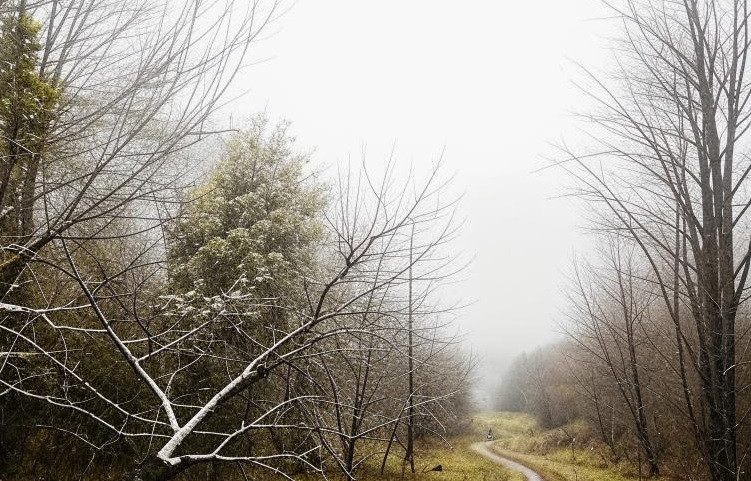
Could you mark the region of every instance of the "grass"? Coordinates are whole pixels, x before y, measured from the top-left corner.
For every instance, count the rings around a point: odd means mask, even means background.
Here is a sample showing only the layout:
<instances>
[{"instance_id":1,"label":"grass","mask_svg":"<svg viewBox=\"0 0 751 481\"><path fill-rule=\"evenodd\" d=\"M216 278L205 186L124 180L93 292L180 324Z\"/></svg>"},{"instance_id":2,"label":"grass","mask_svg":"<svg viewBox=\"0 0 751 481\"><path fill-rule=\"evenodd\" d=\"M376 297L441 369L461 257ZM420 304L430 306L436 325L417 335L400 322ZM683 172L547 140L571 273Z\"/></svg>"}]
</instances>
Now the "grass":
<instances>
[{"instance_id":1,"label":"grass","mask_svg":"<svg viewBox=\"0 0 751 481\"><path fill-rule=\"evenodd\" d=\"M532 417L524 414L500 412L498 413L483 413L475 416L475 422L484 423L493 429L496 441L491 448L498 453L528 466L536 471L548 481L634 481L639 479L632 464L611 462L609 454L586 425L579 423L573 423L559 428L548 430L541 429Z\"/></svg>"},{"instance_id":2,"label":"grass","mask_svg":"<svg viewBox=\"0 0 751 481\"><path fill-rule=\"evenodd\" d=\"M471 444L482 439L479 433L473 432L473 434L451 439L452 447L436 441L419 443L416 450L416 475L409 473L402 479L401 472L401 461L397 455L390 461L387 472L382 478L377 470L366 469L357 474L357 479L363 481L386 481L407 479L425 481L431 480L452 481L524 481L524 477L520 474L490 461L470 449ZM439 464L444 468L442 472L424 471Z\"/></svg>"},{"instance_id":3,"label":"grass","mask_svg":"<svg viewBox=\"0 0 751 481\"><path fill-rule=\"evenodd\" d=\"M389 459L386 471L382 477L380 474L381 457L375 457L361 468L356 474L357 481L401 481L406 480L415 481L526 481L521 474L488 460L470 449L470 444L483 440L485 425L480 421L473 421L471 432L466 435L450 438L450 446L437 440L418 440L415 447L415 466L417 472L413 475L407 469L403 477L401 457L404 452L397 450ZM339 481L347 478L335 473L329 473L329 479ZM299 481L310 481L322 479L319 477L295 477ZM442 468L442 472L426 471L440 464Z\"/></svg>"},{"instance_id":4,"label":"grass","mask_svg":"<svg viewBox=\"0 0 751 481\"><path fill-rule=\"evenodd\" d=\"M357 481L524 481L524 477L519 473L489 461L470 449L471 444L483 440L489 427L493 428L496 441L491 447L497 453L527 466L538 472L547 481L637 481L638 477L633 464L613 462L606 449L588 426L582 423L573 423L557 428L547 430L540 428L533 417L518 413L495 412L476 414L471 421L471 433L450 439L451 447L436 440L421 440L416 444L415 461L417 473L413 475L408 470L402 477L401 449L390 457L385 474L380 476L380 457L371 458L356 474ZM296 481L319 481L321 476L295 476ZM341 481L347 479L337 473L328 473L328 480ZM441 472L426 471L439 464L444 468ZM649 481L667 481L668 478L654 478ZM266 476L258 479L272 479Z\"/></svg>"}]
</instances>

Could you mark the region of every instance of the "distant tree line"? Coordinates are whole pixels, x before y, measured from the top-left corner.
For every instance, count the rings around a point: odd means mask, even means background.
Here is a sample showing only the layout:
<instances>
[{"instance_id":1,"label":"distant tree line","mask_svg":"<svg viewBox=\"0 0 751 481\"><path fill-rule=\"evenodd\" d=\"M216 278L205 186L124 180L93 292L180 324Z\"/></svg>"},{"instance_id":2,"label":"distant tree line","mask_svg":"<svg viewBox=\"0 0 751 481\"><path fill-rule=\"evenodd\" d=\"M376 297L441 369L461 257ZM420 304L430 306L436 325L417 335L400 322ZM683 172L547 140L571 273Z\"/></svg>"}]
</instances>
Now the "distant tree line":
<instances>
[{"instance_id":1,"label":"distant tree line","mask_svg":"<svg viewBox=\"0 0 751 481\"><path fill-rule=\"evenodd\" d=\"M447 197L439 161L424 179L404 174L393 160L378 174L348 165L327 181L296 148L285 124L272 125L261 115L237 131L226 131L213 118L255 40L281 12L278 2L0 0L0 423L0 479L122 479L163 480L177 478L246 479L259 471L289 479L301 472L325 474L339 471L352 480L365 460L394 458L414 471L414 438L445 435L462 429L466 417L469 362L459 349L451 325L453 307L438 303L435 294L459 266L447 247L455 235L454 201Z\"/></svg>"}]
</instances>

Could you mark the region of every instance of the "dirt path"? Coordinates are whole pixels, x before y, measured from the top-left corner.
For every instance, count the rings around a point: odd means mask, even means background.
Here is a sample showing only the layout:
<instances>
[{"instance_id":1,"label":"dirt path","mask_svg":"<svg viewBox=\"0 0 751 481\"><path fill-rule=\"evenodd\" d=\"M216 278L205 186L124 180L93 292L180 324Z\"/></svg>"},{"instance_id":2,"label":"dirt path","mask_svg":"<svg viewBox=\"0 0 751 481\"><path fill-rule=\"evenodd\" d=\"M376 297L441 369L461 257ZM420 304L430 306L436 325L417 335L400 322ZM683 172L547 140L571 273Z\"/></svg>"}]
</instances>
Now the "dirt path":
<instances>
[{"instance_id":1,"label":"dirt path","mask_svg":"<svg viewBox=\"0 0 751 481\"><path fill-rule=\"evenodd\" d=\"M544 481L542 477L534 471L523 465L514 461L494 453L489 447L489 442L479 442L471 445L471 449L472 449L486 458L496 463L501 464L513 470L520 472L526 477L527 481Z\"/></svg>"}]
</instances>

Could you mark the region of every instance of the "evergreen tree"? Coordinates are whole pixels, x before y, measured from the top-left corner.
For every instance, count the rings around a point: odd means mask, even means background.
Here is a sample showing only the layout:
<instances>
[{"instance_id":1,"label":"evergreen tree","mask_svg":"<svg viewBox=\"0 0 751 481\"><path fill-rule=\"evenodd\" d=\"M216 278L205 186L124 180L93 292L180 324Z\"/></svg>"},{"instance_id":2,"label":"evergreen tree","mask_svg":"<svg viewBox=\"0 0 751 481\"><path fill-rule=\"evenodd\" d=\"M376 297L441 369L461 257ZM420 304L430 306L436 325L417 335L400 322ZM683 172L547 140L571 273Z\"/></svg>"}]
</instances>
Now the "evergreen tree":
<instances>
[{"instance_id":1,"label":"evergreen tree","mask_svg":"<svg viewBox=\"0 0 751 481\"><path fill-rule=\"evenodd\" d=\"M194 200L185 205L171 234L169 253L171 283L178 292L195 291L207 297L235 290L246 292L253 290L257 297L279 299L288 295L290 284L300 281L300 273L312 265L315 255L315 248L323 233L320 214L324 204L324 192L322 186L306 176L305 167L308 157L292 152L293 139L288 136L286 123L279 125L267 134L267 119L257 118L249 130L237 133L230 140L225 153L206 183L193 192Z\"/></svg>"},{"instance_id":2,"label":"evergreen tree","mask_svg":"<svg viewBox=\"0 0 751 481\"><path fill-rule=\"evenodd\" d=\"M41 45L38 39L41 26L30 16L23 1L13 14L3 19L0 29L0 137L0 155L2 159L0 166L0 240L4 246L1 282L7 285L14 282L22 266L18 256L24 253L15 252L14 245L21 245L25 239L32 235L34 228L34 207L36 196L37 177L46 152L46 145L61 92L39 70L39 56Z\"/></svg>"},{"instance_id":3,"label":"evergreen tree","mask_svg":"<svg viewBox=\"0 0 751 481\"><path fill-rule=\"evenodd\" d=\"M15 284L23 266L20 256L25 255L15 247L34 231L34 206L38 174L44 157L46 143L60 93L39 71L39 53L42 48L38 39L40 27L26 10L25 2L21 2L11 14L0 20L0 158L0 247L0 292L4 293L2 300L8 301L8 288ZM23 403L12 393L6 393L0 400L0 473L12 473L23 459L24 447L31 435L26 426L33 424L47 412L35 402ZM35 358L28 358L21 355L3 361L17 369L18 377L46 379L41 374L43 370ZM7 315L3 322L15 326L28 322L23 314ZM0 336L0 346L10 346L18 340L4 332ZM11 295L16 301L22 295L30 300L31 294L16 292Z\"/></svg>"}]
</instances>

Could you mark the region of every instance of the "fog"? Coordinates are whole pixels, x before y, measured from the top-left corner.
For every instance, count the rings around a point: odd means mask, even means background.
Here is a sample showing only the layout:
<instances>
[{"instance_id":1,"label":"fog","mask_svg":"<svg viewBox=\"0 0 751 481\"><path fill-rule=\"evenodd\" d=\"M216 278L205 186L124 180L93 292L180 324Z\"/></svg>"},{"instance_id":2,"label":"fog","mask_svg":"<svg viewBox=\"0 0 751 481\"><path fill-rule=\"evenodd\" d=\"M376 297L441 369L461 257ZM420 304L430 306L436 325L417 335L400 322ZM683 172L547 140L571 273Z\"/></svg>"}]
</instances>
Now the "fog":
<instances>
[{"instance_id":1,"label":"fog","mask_svg":"<svg viewBox=\"0 0 751 481\"><path fill-rule=\"evenodd\" d=\"M239 80L241 98L227 109L235 122L263 110L273 119L288 119L302 149L313 149L315 162L328 166L352 158L359 159L363 150L370 162L382 161L394 147L398 161L426 167L443 153L447 170L457 175L452 187L464 194L459 211L465 223L457 248L474 259L457 290L469 305L461 312L460 327L478 361L478 384L486 390L497 382L505 364L514 355L557 338L563 302L561 290L575 251L587 250L577 203L561 198L568 181L560 170L537 172L555 152L554 144L576 137L575 113L586 107L586 100L573 83L581 74L576 64L600 65L607 54L607 25L601 5L594 0L556 1L535 2L485 2L385 1L381 2L301 1L285 12L254 53L255 62Z\"/></svg>"},{"instance_id":2,"label":"fog","mask_svg":"<svg viewBox=\"0 0 751 481\"><path fill-rule=\"evenodd\" d=\"M746 137L751 130L751 15L747 0L571 0L564 2L269 0L141 0L126 2L0 0L0 284L0 479L139 479L145 481L205 479L515 479L513 470L530 479L678 479L734 481L747 478L751 403L751 158Z\"/></svg>"}]
</instances>

